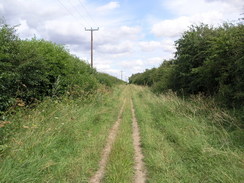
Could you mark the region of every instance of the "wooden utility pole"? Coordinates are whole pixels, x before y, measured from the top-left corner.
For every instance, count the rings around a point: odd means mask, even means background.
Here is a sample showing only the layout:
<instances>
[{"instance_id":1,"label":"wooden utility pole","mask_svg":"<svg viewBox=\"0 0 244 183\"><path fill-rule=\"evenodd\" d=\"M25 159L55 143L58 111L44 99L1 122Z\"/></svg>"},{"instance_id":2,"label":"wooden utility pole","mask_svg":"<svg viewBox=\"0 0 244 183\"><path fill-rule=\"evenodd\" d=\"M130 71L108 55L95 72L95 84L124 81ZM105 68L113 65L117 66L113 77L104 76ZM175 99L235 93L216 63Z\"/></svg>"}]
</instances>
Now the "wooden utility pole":
<instances>
[{"instance_id":1,"label":"wooden utility pole","mask_svg":"<svg viewBox=\"0 0 244 183\"><path fill-rule=\"evenodd\" d=\"M121 71L121 80L123 80L123 71Z\"/></svg>"},{"instance_id":2,"label":"wooden utility pole","mask_svg":"<svg viewBox=\"0 0 244 183\"><path fill-rule=\"evenodd\" d=\"M99 29L100 28L95 29L91 28L92 29L86 29L85 27L85 31L90 31L91 33L91 68L93 68L93 31L98 31Z\"/></svg>"}]
</instances>

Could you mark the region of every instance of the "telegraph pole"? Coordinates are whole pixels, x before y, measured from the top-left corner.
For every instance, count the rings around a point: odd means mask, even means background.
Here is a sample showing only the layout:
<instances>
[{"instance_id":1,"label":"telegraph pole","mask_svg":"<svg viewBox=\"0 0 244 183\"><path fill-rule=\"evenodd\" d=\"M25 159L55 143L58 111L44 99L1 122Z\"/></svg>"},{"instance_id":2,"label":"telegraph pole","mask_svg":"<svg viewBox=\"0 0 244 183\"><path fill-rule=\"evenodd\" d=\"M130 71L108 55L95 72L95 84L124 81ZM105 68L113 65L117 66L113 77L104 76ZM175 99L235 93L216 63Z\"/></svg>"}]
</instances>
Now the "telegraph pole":
<instances>
[{"instance_id":1,"label":"telegraph pole","mask_svg":"<svg viewBox=\"0 0 244 183\"><path fill-rule=\"evenodd\" d=\"M123 78L123 71L121 71L121 81Z\"/></svg>"},{"instance_id":2,"label":"telegraph pole","mask_svg":"<svg viewBox=\"0 0 244 183\"><path fill-rule=\"evenodd\" d=\"M90 31L91 33L91 68L93 68L93 31L98 31L99 30L99 26L97 29L92 29L94 28L88 29L85 28L85 31Z\"/></svg>"}]
</instances>

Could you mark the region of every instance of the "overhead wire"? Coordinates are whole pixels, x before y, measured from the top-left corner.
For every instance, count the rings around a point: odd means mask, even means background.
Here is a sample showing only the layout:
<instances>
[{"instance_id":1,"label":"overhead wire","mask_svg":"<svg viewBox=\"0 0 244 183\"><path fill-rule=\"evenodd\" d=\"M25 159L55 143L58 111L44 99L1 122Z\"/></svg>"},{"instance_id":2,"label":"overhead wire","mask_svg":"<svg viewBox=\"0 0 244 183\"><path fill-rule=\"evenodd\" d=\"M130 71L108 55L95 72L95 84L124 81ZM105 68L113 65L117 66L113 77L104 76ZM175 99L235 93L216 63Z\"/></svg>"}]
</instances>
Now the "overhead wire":
<instances>
[{"instance_id":1,"label":"overhead wire","mask_svg":"<svg viewBox=\"0 0 244 183\"><path fill-rule=\"evenodd\" d=\"M89 21L90 20L86 20L88 19L83 15L82 15L80 11L72 2L72 0L67 1L70 3L71 7L75 8L74 9L78 14L83 21L84 19L84 21L87 25L91 27L91 25Z\"/></svg>"},{"instance_id":2,"label":"overhead wire","mask_svg":"<svg viewBox=\"0 0 244 183\"><path fill-rule=\"evenodd\" d=\"M71 0L69 1L65 1L66 3L63 3L65 2L61 0L57 0L60 5L66 10L69 15L70 15L77 21L85 28L84 23L92 28L92 27L89 20L87 21L79 10L76 5L76 2L74 5ZM85 6L85 4L84 6L80 0L79 2L80 4L83 9L85 9L85 13L87 14L91 21L95 23L94 19L91 16ZM79 15L81 19L78 19L77 16L79 17ZM72 6L69 6L67 3L68 3ZM74 10L76 11L73 11Z\"/></svg>"},{"instance_id":3,"label":"overhead wire","mask_svg":"<svg viewBox=\"0 0 244 183\"><path fill-rule=\"evenodd\" d=\"M61 7L65 9L69 15L70 15L84 27L83 21L82 23L68 8L63 4L61 0L57 0L57 1L61 6Z\"/></svg>"},{"instance_id":4,"label":"overhead wire","mask_svg":"<svg viewBox=\"0 0 244 183\"><path fill-rule=\"evenodd\" d=\"M97 23L91 15L86 7L84 3L82 3L82 0L78 0L78 2L84 11L87 16L87 17L83 15L82 14L75 4L73 4L72 0L66 1L64 2L67 2L71 5L63 4L65 3L61 0L57 0L60 5L66 10L68 14L72 16L76 21L80 22L83 27L87 27L83 25L86 25L92 28L91 24L99 25ZM78 15L79 18L77 18ZM76 14L77 16L75 16Z\"/></svg>"},{"instance_id":5,"label":"overhead wire","mask_svg":"<svg viewBox=\"0 0 244 183\"><path fill-rule=\"evenodd\" d=\"M82 2L81 0L78 0L82 8L83 8L90 19L94 24L99 25L97 23L93 18L86 7Z\"/></svg>"}]
</instances>

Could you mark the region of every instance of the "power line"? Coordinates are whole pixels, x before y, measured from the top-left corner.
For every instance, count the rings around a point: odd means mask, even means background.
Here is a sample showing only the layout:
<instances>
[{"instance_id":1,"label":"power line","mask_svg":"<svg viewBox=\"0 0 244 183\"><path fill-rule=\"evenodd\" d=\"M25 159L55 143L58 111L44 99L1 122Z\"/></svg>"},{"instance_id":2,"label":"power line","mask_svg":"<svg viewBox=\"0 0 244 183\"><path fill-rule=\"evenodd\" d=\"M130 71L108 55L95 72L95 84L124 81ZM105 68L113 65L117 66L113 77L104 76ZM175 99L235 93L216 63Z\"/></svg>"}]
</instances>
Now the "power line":
<instances>
[{"instance_id":1,"label":"power line","mask_svg":"<svg viewBox=\"0 0 244 183\"><path fill-rule=\"evenodd\" d=\"M69 11L69 9L65 7L65 5L59 0L57 0L59 3L68 13L69 14L75 18L77 21L77 17L75 17L73 13ZM78 19L78 21L79 21L79 20Z\"/></svg>"},{"instance_id":2,"label":"power line","mask_svg":"<svg viewBox=\"0 0 244 183\"><path fill-rule=\"evenodd\" d=\"M78 0L81 6L85 11L88 16L93 22L94 24L98 24L97 23L90 14L88 10L84 4L83 4L81 0Z\"/></svg>"},{"instance_id":3,"label":"power line","mask_svg":"<svg viewBox=\"0 0 244 183\"><path fill-rule=\"evenodd\" d=\"M61 4L62 8L64 8L67 12L67 13L73 17L76 21L80 23L82 27L85 27L82 21L80 21L84 19L81 17L81 20L80 20L72 13L73 12L69 10L71 9L69 9L63 4L61 0L57 0L60 6Z\"/></svg>"},{"instance_id":4,"label":"power line","mask_svg":"<svg viewBox=\"0 0 244 183\"><path fill-rule=\"evenodd\" d=\"M78 8L72 3L72 0L69 0L69 3L72 5L70 6L74 8L75 11L76 9L76 11L80 17L82 19L83 19L88 26L92 26L91 25L89 22L89 20L85 20L83 16L80 12Z\"/></svg>"}]
</instances>

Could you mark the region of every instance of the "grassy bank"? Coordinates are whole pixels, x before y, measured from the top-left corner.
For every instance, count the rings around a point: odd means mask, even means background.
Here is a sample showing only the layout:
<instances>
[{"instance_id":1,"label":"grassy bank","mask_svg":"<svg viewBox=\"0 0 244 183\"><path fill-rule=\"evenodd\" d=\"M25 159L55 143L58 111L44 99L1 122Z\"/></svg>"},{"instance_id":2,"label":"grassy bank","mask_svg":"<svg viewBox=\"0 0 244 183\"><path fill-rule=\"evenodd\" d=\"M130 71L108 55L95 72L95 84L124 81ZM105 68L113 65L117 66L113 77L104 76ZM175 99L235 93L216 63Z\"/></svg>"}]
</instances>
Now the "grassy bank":
<instances>
[{"instance_id":1,"label":"grassy bank","mask_svg":"<svg viewBox=\"0 0 244 183\"><path fill-rule=\"evenodd\" d=\"M88 182L90 177L97 169L100 158L100 153L104 147L109 129L116 119L122 103L121 97L122 88L116 88L112 91L108 91L100 92L90 98L89 101L69 100L46 100L33 110L21 111L7 119L12 123L7 125L3 128L8 128L13 132L9 138L8 142L1 146L0 157L0 182L78 182Z\"/></svg>"},{"instance_id":2,"label":"grassy bank","mask_svg":"<svg viewBox=\"0 0 244 183\"><path fill-rule=\"evenodd\" d=\"M131 90L133 93L133 98L135 105L136 113L141 131L143 152L145 157L144 159L148 172L148 182L166 182L170 183L175 182L205 182L242 183L244 175L244 161L243 130L237 127L238 123L236 119L229 115L228 112L220 109L211 101L206 101L199 97L193 97L191 100L185 101L170 93L166 95L157 96L153 94L146 88L133 86Z\"/></svg>"}]
</instances>

